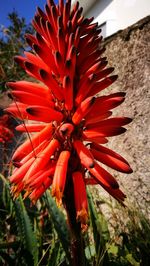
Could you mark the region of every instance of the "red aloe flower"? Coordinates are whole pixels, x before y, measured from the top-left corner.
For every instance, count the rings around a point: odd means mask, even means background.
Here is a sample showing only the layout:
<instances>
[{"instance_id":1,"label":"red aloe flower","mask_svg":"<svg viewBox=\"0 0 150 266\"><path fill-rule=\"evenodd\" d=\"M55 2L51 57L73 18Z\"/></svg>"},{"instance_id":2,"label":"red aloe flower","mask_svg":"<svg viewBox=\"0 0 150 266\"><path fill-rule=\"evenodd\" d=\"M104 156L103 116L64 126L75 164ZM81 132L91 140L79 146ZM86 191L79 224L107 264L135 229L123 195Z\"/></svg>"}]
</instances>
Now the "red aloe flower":
<instances>
[{"instance_id":1,"label":"red aloe flower","mask_svg":"<svg viewBox=\"0 0 150 266\"><path fill-rule=\"evenodd\" d=\"M14 136L14 134L11 127L10 118L8 114L2 114L4 115L0 116L0 143L3 143L10 142Z\"/></svg>"},{"instance_id":2,"label":"red aloe flower","mask_svg":"<svg viewBox=\"0 0 150 266\"><path fill-rule=\"evenodd\" d=\"M45 13L38 7L33 21L33 25L36 31L35 35L26 34L26 39L28 43L32 48L34 52L25 52L25 56L17 56L16 60L24 69L29 75L39 81L40 83L29 82L25 81L9 82L8 85L12 90L11 94L15 102L5 109L19 119L37 121L37 123L24 123L15 129L24 132L37 132L33 135L15 151L12 159L16 167L9 181L13 184L12 189L15 197L24 189L34 203L44 192L52 184L52 193L60 204L66 188L70 179L73 187L77 219L81 222L82 226L86 226L88 216L86 190L86 185L91 184L100 184L104 189L121 203L124 201L125 196L114 177L99 165L99 162L116 170L126 173L131 173L132 171L127 161L115 152L103 146L109 140L106 138L118 135L126 131L124 126L132 120L126 117L116 117L110 118L112 114L112 109L121 104L125 98L125 93L119 92L104 96L94 96L109 86L117 79L116 75L109 75L115 70L111 67L107 67L106 57L102 57L104 49L100 47L102 37L99 35L101 31L96 23L91 23L94 18L88 19L82 15L82 9L77 2L71 10L71 1L64 2L60 0L57 6L52 0L48 0L45 6Z\"/></svg>"}]
</instances>

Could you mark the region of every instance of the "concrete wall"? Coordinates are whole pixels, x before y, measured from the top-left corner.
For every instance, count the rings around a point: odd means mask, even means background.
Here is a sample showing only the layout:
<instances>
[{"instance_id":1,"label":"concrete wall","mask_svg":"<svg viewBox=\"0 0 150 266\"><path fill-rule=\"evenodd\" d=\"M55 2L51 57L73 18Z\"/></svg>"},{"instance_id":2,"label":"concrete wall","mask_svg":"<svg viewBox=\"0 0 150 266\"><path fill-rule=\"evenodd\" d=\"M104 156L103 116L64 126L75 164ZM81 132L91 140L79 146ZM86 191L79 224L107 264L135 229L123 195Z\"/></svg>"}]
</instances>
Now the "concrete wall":
<instances>
[{"instance_id":1,"label":"concrete wall","mask_svg":"<svg viewBox=\"0 0 150 266\"><path fill-rule=\"evenodd\" d=\"M109 147L115 150L124 156L128 160L132 167L134 172L129 175L113 173L117 176L119 183L123 184L124 190L131 198L136 198L139 204L145 204L145 197L146 202L150 201L150 126L150 16L149 16L130 27L113 35L105 40L106 51L106 55L108 58L109 65L115 67L115 71L119 76L118 80L108 90L112 92L121 91L126 91L126 100L118 109L117 107L115 113L119 116L128 116L133 118L133 122L127 127L128 129L126 133L120 136L111 138L110 139Z\"/></svg>"}]
</instances>

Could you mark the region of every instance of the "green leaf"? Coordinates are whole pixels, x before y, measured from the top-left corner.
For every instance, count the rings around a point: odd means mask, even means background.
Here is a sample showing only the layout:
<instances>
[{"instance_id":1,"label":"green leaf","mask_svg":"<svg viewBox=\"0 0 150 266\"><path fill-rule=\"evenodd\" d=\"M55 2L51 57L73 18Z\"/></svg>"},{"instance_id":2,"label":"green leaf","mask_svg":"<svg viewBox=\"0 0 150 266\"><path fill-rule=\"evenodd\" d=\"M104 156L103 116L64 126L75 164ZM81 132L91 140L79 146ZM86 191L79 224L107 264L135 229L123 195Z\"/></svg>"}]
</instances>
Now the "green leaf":
<instances>
[{"instance_id":1,"label":"green leaf","mask_svg":"<svg viewBox=\"0 0 150 266\"><path fill-rule=\"evenodd\" d=\"M94 203L91 195L87 189L88 200L90 213L90 220L93 230L93 234L94 238L95 246L97 257L97 265L103 265L98 263L100 262L98 261L103 261L107 260L107 256L106 245L107 242L110 238L110 236L108 228L107 223L103 214L101 213L98 214L94 205Z\"/></svg>"},{"instance_id":2,"label":"green leaf","mask_svg":"<svg viewBox=\"0 0 150 266\"><path fill-rule=\"evenodd\" d=\"M54 241L54 240L53 238L51 246L51 250L49 259L48 264L49 266L53 266L57 265L59 260L60 254L60 242L58 241Z\"/></svg>"},{"instance_id":3,"label":"green leaf","mask_svg":"<svg viewBox=\"0 0 150 266\"><path fill-rule=\"evenodd\" d=\"M54 266L59 265L64 261L65 257L65 253L62 248L61 244L59 240L55 240L53 239L52 241L50 255L48 263L48 266Z\"/></svg>"},{"instance_id":4,"label":"green leaf","mask_svg":"<svg viewBox=\"0 0 150 266\"><path fill-rule=\"evenodd\" d=\"M127 254L126 257L127 260L131 265L136 266L140 266L140 263L135 260L132 255L133 254Z\"/></svg>"},{"instance_id":5,"label":"green leaf","mask_svg":"<svg viewBox=\"0 0 150 266\"><path fill-rule=\"evenodd\" d=\"M8 211L11 216L12 213L13 203L12 198L10 194L10 187L7 179L1 174L0 173L0 178L2 181L2 201L6 210Z\"/></svg>"},{"instance_id":6,"label":"green leaf","mask_svg":"<svg viewBox=\"0 0 150 266\"><path fill-rule=\"evenodd\" d=\"M108 248L107 249L108 253L110 253L114 255L115 257L118 253L118 246L117 246L114 244L109 245L108 243Z\"/></svg>"},{"instance_id":7,"label":"green leaf","mask_svg":"<svg viewBox=\"0 0 150 266\"><path fill-rule=\"evenodd\" d=\"M69 232L64 215L57 206L55 202L51 196L49 192L46 192L45 202L46 204L52 219L54 226L55 229L61 242L63 248L69 261L70 261L70 254L69 250L70 244L70 237Z\"/></svg>"},{"instance_id":8,"label":"green leaf","mask_svg":"<svg viewBox=\"0 0 150 266\"><path fill-rule=\"evenodd\" d=\"M91 223L93 228L94 237L96 248L96 252L98 249L99 243L100 241L102 245L106 245L105 244L108 240L109 242L110 236L107 223L103 214L101 213L97 213L97 211L94 205L94 203L91 194L87 190L88 199L90 214Z\"/></svg>"},{"instance_id":9,"label":"green leaf","mask_svg":"<svg viewBox=\"0 0 150 266\"><path fill-rule=\"evenodd\" d=\"M0 251L0 265L14 265L15 261L14 260L11 256L11 255L8 254L8 252Z\"/></svg>"},{"instance_id":10,"label":"green leaf","mask_svg":"<svg viewBox=\"0 0 150 266\"><path fill-rule=\"evenodd\" d=\"M23 243L24 247L33 257L34 265L37 265L38 259L38 249L37 240L34 231L33 231L31 223L25 207L21 195L18 199L13 202L15 212L15 216L18 227L17 227L19 235Z\"/></svg>"},{"instance_id":11,"label":"green leaf","mask_svg":"<svg viewBox=\"0 0 150 266\"><path fill-rule=\"evenodd\" d=\"M90 260L92 260L90 259L96 255L95 252L95 246L94 245L90 245L86 247L85 250L85 254L87 259Z\"/></svg>"}]
</instances>

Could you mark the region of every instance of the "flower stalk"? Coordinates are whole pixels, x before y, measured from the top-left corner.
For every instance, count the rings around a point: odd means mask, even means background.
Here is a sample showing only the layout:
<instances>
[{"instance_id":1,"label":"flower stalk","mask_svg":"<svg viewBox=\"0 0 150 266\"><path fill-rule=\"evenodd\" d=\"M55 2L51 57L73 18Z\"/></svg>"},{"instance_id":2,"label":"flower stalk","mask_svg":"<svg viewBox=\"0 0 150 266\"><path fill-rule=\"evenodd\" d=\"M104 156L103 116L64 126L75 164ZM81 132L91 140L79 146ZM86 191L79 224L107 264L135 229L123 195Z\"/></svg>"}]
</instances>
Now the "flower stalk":
<instances>
[{"instance_id":1,"label":"flower stalk","mask_svg":"<svg viewBox=\"0 0 150 266\"><path fill-rule=\"evenodd\" d=\"M66 186L64 193L64 198L63 202L67 215L67 221L70 232L71 238L71 244L70 249L72 264L72 266L76 266L76 265L80 266L84 266L85 264L85 260L84 243L83 236L81 228L81 222L76 220L76 211L74 199L73 188L72 180L69 177Z\"/></svg>"}]
</instances>

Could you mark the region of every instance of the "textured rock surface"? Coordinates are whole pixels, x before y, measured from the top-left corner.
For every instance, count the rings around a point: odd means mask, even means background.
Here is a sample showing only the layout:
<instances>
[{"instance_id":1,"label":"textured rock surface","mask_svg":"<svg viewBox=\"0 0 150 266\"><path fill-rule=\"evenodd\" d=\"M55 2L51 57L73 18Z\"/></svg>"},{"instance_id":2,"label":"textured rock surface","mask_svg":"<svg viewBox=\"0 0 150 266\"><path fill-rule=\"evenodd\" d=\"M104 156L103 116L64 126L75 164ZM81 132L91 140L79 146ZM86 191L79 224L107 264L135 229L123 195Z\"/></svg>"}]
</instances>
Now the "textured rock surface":
<instances>
[{"instance_id":1,"label":"textured rock surface","mask_svg":"<svg viewBox=\"0 0 150 266\"><path fill-rule=\"evenodd\" d=\"M119 76L117 82L109 89L111 92L122 91L126 91L126 101L113 113L122 116L128 116L133 118L133 122L129 125L126 133L118 137L110 138L109 147L115 150L124 156L128 160L132 167L134 172L131 175L117 174L118 179L120 184L123 184L123 189L131 199L136 198L140 205L145 204L145 198L148 203L150 197L150 130L150 17L147 17L130 27L113 35L105 40L106 54L108 58L109 65L115 67L115 71Z\"/></svg>"}]
</instances>

